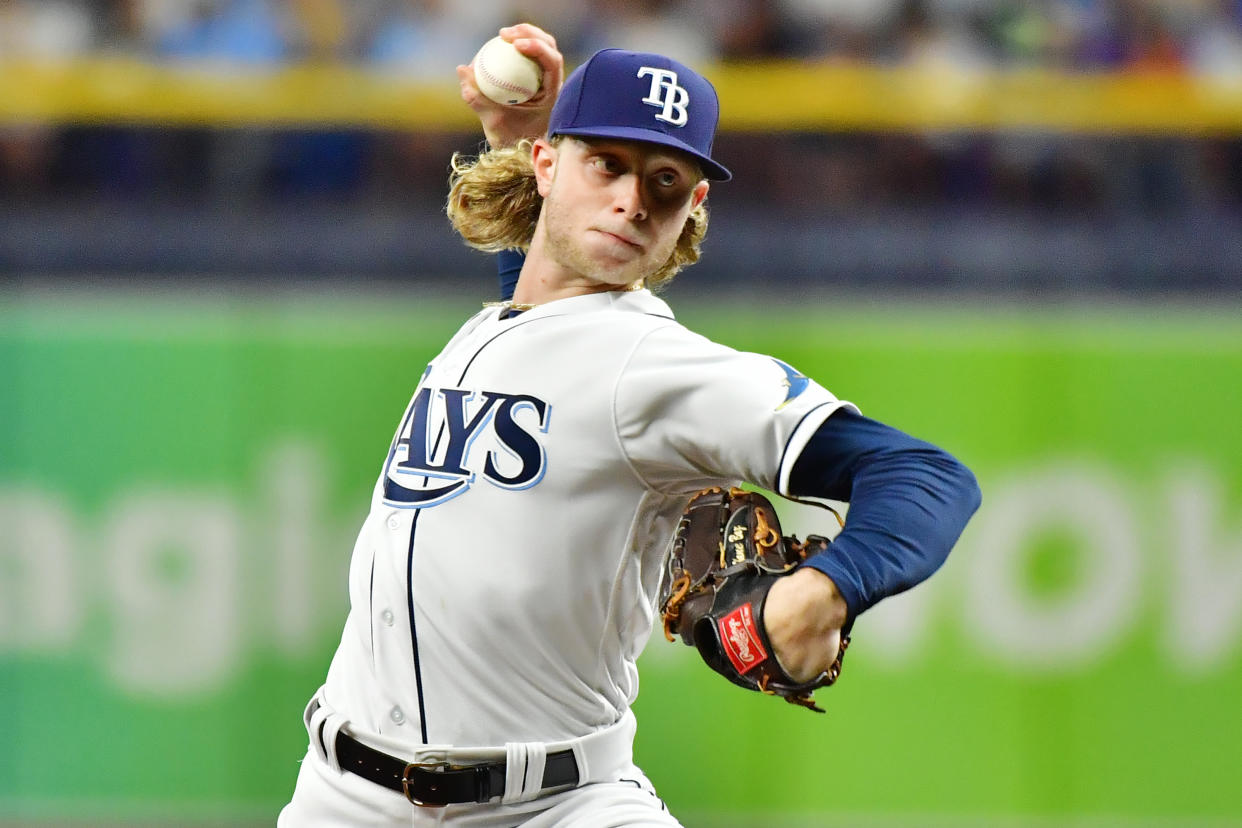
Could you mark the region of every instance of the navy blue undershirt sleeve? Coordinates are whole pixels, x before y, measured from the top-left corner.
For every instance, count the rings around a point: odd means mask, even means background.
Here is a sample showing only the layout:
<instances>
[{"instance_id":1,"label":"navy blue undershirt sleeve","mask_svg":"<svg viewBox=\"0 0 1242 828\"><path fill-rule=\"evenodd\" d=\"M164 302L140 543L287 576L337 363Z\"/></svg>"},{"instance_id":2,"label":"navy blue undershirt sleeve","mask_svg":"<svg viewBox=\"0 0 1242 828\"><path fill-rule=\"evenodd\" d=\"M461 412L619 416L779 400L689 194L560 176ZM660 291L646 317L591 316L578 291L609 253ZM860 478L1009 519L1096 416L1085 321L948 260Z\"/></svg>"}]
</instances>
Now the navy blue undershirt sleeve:
<instances>
[{"instance_id":1,"label":"navy blue undershirt sleeve","mask_svg":"<svg viewBox=\"0 0 1242 828\"><path fill-rule=\"evenodd\" d=\"M972 472L946 451L848 409L838 409L820 426L798 457L790 473L789 494L850 502L846 525L827 550L811 558L805 565L818 569L833 580L849 608L848 630L858 615L886 597L899 593L925 580L941 566L981 501L980 489Z\"/></svg>"},{"instance_id":2,"label":"navy blue undershirt sleeve","mask_svg":"<svg viewBox=\"0 0 1242 828\"><path fill-rule=\"evenodd\" d=\"M500 292L500 301L507 301L512 299L519 275L525 260L525 254L519 250L504 250L497 255L497 264Z\"/></svg>"},{"instance_id":3,"label":"navy blue undershirt sleeve","mask_svg":"<svg viewBox=\"0 0 1242 828\"><path fill-rule=\"evenodd\" d=\"M850 502L846 526L826 551L806 562L832 578L849 608L849 622L884 598L902 592L925 580L942 565L967 523L981 503L981 493L972 472L944 450L844 408L833 413L810 438L791 470L789 494ZM511 299L526 255L519 250L507 250L497 255L501 301Z\"/></svg>"}]
</instances>

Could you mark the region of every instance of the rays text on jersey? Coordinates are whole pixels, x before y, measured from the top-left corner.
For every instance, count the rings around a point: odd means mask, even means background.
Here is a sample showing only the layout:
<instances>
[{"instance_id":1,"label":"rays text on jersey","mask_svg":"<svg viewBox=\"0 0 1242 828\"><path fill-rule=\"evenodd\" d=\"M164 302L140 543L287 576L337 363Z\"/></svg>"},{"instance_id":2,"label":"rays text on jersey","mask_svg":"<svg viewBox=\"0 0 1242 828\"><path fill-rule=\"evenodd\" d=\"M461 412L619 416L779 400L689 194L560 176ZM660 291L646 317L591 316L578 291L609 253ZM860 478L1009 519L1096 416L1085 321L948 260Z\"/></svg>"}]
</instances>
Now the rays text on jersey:
<instances>
[{"instance_id":1,"label":"rays text on jersey","mask_svg":"<svg viewBox=\"0 0 1242 828\"><path fill-rule=\"evenodd\" d=\"M544 400L528 395L464 389L423 387L416 393L402 427L389 452L384 475L384 502L399 508L425 508L436 506L470 489L479 474L491 484L507 490L529 489L542 479L546 468L546 452L538 436L547 433L552 408Z\"/></svg>"}]
</instances>

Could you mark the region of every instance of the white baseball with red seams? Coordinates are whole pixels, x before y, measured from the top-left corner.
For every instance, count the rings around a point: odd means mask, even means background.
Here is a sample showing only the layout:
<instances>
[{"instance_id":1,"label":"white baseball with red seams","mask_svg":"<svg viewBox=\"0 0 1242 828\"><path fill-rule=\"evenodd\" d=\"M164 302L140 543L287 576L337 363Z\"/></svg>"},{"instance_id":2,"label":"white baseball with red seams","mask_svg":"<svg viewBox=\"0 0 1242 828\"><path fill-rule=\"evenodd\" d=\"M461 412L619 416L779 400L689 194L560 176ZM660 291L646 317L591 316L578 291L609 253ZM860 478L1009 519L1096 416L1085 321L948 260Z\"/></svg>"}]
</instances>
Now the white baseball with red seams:
<instances>
[{"instance_id":1,"label":"white baseball with red seams","mask_svg":"<svg viewBox=\"0 0 1242 828\"><path fill-rule=\"evenodd\" d=\"M507 105L515 105L527 101L538 92L542 77L542 70L538 63L522 54L509 42L498 36L485 43L474 58L473 64L477 86L485 96L495 102Z\"/></svg>"}]
</instances>

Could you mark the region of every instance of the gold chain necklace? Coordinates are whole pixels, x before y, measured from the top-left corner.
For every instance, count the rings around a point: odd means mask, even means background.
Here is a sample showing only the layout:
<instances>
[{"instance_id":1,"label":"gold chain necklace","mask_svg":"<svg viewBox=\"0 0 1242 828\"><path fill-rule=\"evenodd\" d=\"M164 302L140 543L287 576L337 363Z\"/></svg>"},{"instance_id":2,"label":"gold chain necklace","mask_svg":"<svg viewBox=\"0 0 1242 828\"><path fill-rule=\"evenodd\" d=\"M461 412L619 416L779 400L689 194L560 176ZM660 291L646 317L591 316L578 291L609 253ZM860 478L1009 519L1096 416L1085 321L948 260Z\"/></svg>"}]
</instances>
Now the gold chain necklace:
<instances>
[{"instance_id":1,"label":"gold chain necklace","mask_svg":"<svg viewBox=\"0 0 1242 828\"><path fill-rule=\"evenodd\" d=\"M510 301L486 301L482 303L484 308L493 308L495 307L518 312L523 312L531 310L539 306L540 303L518 303ZM645 280L640 280L620 290L619 292L631 292L641 290L645 287Z\"/></svg>"},{"instance_id":2,"label":"gold chain necklace","mask_svg":"<svg viewBox=\"0 0 1242 828\"><path fill-rule=\"evenodd\" d=\"M532 303L516 303L509 301L491 301L482 303L484 308L491 308L496 307L519 312L530 311L539 305Z\"/></svg>"}]
</instances>

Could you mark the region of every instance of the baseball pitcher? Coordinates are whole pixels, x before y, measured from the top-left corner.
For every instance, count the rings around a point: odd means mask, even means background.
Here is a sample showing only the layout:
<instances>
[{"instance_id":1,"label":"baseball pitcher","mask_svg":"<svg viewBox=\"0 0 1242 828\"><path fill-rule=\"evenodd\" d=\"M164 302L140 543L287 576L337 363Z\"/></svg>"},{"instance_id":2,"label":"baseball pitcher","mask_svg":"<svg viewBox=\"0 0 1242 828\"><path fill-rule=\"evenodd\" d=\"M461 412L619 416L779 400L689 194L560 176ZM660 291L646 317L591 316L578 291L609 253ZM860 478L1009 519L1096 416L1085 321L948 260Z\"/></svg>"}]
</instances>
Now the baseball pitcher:
<instances>
[{"instance_id":1,"label":"baseball pitcher","mask_svg":"<svg viewBox=\"0 0 1242 828\"><path fill-rule=\"evenodd\" d=\"M514 107L481 97L470 66L457 67L464 99L479 115L490 148L477 158L454 158L448 216L467 244L498 253L505 300L470 317L424 370L409 377L413 392L387 447L377 447L378 480L350 562L348 618L325 681L304 710L310 745L280 826L402 825L527 826L678 826L632 759L638 658L655 627L697 648L708 665L741 686L814 708L813 691L835 681L854 620L877 601L921 582L939 568L980 500L973 475L946 452L871 420L784 361L715 343L683 327L653 291L696 260L706 231L708 190L732 176L712 152L719 102L707 78L662 55L618 50L599 51L562 82L562 60L551 35L525 23L500 32L544 74L538 95ZM848 519L835 539L785 537L770 502L735 488L744 481L783 495L849 501Z\"/></svg>"}]
</instances>

